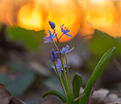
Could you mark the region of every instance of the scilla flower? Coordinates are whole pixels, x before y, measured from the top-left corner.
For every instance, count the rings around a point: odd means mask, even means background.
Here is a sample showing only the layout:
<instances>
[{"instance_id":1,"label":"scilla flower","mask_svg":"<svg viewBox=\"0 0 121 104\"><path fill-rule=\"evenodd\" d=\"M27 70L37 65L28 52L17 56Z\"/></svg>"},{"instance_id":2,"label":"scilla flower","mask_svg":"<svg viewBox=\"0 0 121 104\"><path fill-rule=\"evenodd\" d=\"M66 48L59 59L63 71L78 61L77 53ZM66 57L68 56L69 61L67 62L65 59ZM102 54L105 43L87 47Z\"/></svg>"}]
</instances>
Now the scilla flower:
<instances>
[{"instance_id":1,"label":"scilla flower","mask_svg":"<svg viewBox=\"0 0 121 104\"><path fill-rule=\"evenodd\" d=\"M56 67L58 71L62 71L63 69L60 59L57 59L56 66ZM55 66L54 65L50 67L54 68L52 69L55 69ZM66 68L66 65L64 63L64 68Z\"/></svg>"},{"instance_id":2,"label":"scilla flower","mask_svg":"<svg viewBox=\"0 0 121 104\"><path fill-rule=\"evenodd\" d=\"M70 52L74 49L73 48L69 49L70 48L69 45L66 45L66 46L61 49L61 50L56 52L56 53L60 53L65 54Z\"/></svg>"},{"instance_id":3,"label":"scilla flower","mask_svg":"<svg viewBox=\"0 0 121 104\"><path fill-rule=\"evenodd\" d=\"M54 30L55 26L55 24L53 22L49 21L49 23L52 29Z\"/></svg>"},{"instance_id":4,"label":"scilla flower","mask_svg":"<svg viewBox=\"0 0 121 104\"><path fill-rule=\"evenodd\" d=\"M71 31L69 30L65 27L64 28L64 23L61 27L60 25L61 29L61 32L66 35L70 37L72 37L72 35L70 35L67 33Z\"/></svg>"},{"instance_id":5,"label":"scilla flower","mask_svg":"<svg viewBox=\"0 0 121 104\"><path fill-rule=\"evenodd\" d=\"M51 61L54 61L52 62L56 61L57 57L57 55L54 49L52 49L51 54Z\"/></svg>"},{"instance_id":6,"label":"scilla flower","mask_svg":"<svg viewBox=\"0 0 121 104\"><path fill-rule=\"evenodd\" d=\"M47 41L44 41L44 43L53 42L53 39L56 37L57 33L56 35L54 30L53 35L49 29L49 36L44 38L45 39L47 39Z\"/></svg>"}]
</instances>

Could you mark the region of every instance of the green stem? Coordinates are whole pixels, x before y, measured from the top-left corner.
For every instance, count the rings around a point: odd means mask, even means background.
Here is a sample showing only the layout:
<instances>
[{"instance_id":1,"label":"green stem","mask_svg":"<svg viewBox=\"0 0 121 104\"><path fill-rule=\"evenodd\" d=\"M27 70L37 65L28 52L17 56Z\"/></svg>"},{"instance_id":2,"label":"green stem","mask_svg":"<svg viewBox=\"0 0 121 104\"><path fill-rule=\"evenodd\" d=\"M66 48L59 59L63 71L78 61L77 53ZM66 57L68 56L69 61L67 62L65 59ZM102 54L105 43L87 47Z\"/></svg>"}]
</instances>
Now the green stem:
<instances>
[{"instance_id":1,"label":"green stem","mask_svg":"<svg viewBox=\"0 0 121 104\"><path fill-rule=\"evenodd\" d=\"M66 73L63 62L62 55L60 52L60 58L63 70L64 76L67 83L67 78Z\"/></svg>"},{"instance_id":2,"label":"green stem","mask_svg":"<svg viewBox=\"0 0 121 104\"><path fill-rule=\"evenodd\" d=\"M67 83L67 89L68 87L67 91L68 90L67 93L68 91L71 92L71 90L69 82L67 78L66 72L64 66L62 56L62 54L60 54L60 58L63 70L65 81L66 85Z\"/></svg>"},{"instance_id":3,"label":"green stem","mask_svg":"<svg viewBox=\"0 0 121 104\"><path fill-rule=\"evenodd\" d=\"M56 66L56 63L54 63L55 68L57 73L57 76L62 88L66 96L66 93L63 82L62 81L59 73Z\"/></svg>"},{"instance_id":4,"label":"green stem","mask_svg":"<svg viewBox=\"0 0 121 104\"><path fill-rule=\"evenodd\" d=\"M62 66L64 75L66 82L68 82L67 79L66 73L63 62L62 55L61 53L59 54ZM58 46L59 52L60 50L60 43L58 37L56 35ZM63 35L63 34L62 33L62 35Z\"/></svg>"},{"instance_id":5,"label":"green stem","mask_svg":"<svg viewBox=\"0 0 121 104\"><path fill-rule=\"evenodd\" d=\"M64 34L63 34L59 37L59 41L61 39Z\"/></svg>"},{"instance_id":6,"label":"green stem","mask_svg":"<svg viewBox=\"0 0 121 104\"><path fill-rule=\"evenodd\" d=\"M57 50L59 50L59 49L56 43L55 42L54 40L53 42Z\"/></svg>"},{"instance_id":7,"label":"green stem","mask_svg":"<svg viewBox=\"0 0 121 104\"><path fill-rule=\"evenodd\" d=\"M66 96L66 91L63 83L59 73L56 66L56 62L54 62L54 65L56 70L57 76L63 90ZM53 42L55 46L58 51L60 50L59 45L58 46L54 40ZM59 41L57 36L56 35L57 41L58 45L59 43Z\"/></svg>"},{"instance_id":8,"label":"green stem","mask_svg":"<svg viewBox=\"0 0 121 104\"><path fill-rule=\"evenodd\" d=\"M64 90L66 94L67 99L67 103L70 104L74 104L74 100L72 92L70 86L69 80L68 79L70 78L67 78L66 70L65 69L63 61L62 55L63 54L59 53L60 60L62 65L63 73L65 82L63 84L65 83L64 87L65 89ZM57 48L60 52L61 48L60 43L58 37L56 37L57 39L57 44L55 43L53 43L57 45L55 46L59 48ZM69 72L68 70L68 74L69 76ZM60 79L62 80L61 77Z\"/></svg>"},{"instance_id":9,"label":"green stem","mask_svg":"<svg viewBox=\"0 0 121 104\"><path fill-rule=\"evenodd\" d=\"M67 76L69 84L70 86L69 74L68 62L66 54L65 53L66 64L67 68L66 66L67 72Z\"/></svg>"},{"instance_id":10,"label":"green stem","mask_svg":"<svg viewBox=\"0 0 121 104\"><path fill-rule=\"evenodd\" d=\"M70 89L69 81L68 81L65 68L64 67L63 59L62 58L62 54L61 53L59 54L62 66L65 79L66 82L69 89ZM58 37L56 37L57 39L58 46L59 52L61 48L60 47L60 43ZM62 33L62 35L63 35L63 34Z\"/></svg>"}]
</instances>

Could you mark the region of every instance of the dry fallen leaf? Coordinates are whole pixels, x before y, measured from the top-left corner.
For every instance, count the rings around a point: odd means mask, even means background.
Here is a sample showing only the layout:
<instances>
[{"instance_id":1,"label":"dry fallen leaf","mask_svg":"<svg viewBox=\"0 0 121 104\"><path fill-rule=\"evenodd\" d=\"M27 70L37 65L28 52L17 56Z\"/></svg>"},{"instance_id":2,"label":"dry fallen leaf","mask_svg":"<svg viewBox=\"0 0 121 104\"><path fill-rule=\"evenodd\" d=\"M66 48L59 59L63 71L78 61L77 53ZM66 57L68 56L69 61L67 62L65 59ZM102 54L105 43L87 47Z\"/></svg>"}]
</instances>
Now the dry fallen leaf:
<instances>
[{"instance_id":1,"label":"dry fallen leaf","mask_svg":"<svg viewBox=\"0 0 121 104\"><path fill-rule=\"evenodd\" d=\"M12 98L10 94L7 90L3 84L0 84L0 104L9 104L9 103L11 99Z\"/></svg>"},{"instance_id":2,"label":"dry fallen leaf","mask_svg":"<svg viewBox=\"0 0 121 104\"><path fill-rule=\"evenodd\" d=\"M0 104L25 104L25 103L17 98L11 96L11 95L8 90L7 90L3 84L0 84Z\"/></svg>"}]
</instances>

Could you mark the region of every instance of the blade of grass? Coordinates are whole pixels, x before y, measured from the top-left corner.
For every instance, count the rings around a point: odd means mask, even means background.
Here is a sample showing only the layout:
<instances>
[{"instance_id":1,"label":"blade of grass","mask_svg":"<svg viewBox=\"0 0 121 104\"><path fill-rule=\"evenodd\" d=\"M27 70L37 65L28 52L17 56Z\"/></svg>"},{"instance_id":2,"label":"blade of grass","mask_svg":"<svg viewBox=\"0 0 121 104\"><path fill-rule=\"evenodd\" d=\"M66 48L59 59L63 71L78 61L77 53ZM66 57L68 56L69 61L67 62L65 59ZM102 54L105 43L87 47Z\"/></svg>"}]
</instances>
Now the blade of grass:
<instances>
[{"instance_id":1,"label":"blade of grass","mask_svg":"<svg viewBox=\"0 0 121 104\"><path fill-rule=\"evenodd\" d=\"M73 78L72 83L74 96L75 98L79 97L80 92L80 88L82 84L82 79L80 74L78 73L77 72Z\"/></svg>"},{"instance_id":2,"label":"blade of grass","mask_svg":"<svg viewBox=\"0 0 121 104\"><path fill-rule=\"evenodd\" d=\"M65 104L66 100L66 97L58 91L54 90L52 90L47 92L42 96L43 98L49 95L54 95L61 99Z\"/></svg>"},{"instance_id":3,"label":"blade of grass","mask_svg":"<svg viewBox=\"0 0 121 104\"><path fill-rule=\"evenodd\" d=\"M74 104L74 96L70 88L68 87L67 82L66 82L63 74L61 74L61 78L63 82L64 86L66 90L66 94L67 104Z\"/></svg>"},{"instance_id":4,"label":"blade of grass","mask_svg":"<svg viewBox=\"0 0 121 104\"><path fill-rule=\"evenodd\" d=\"M105 66L114 52L115 48L114 46L113 48L108 50L101 58L95 68L88 82L84 91L84 96L82 96L81 100L80 98L80 103L78 104L87 104L88 102L89 97L91 92L92 86L94 84L95 84L100 75L103 71Z\"/></svg>"}]
</instances>

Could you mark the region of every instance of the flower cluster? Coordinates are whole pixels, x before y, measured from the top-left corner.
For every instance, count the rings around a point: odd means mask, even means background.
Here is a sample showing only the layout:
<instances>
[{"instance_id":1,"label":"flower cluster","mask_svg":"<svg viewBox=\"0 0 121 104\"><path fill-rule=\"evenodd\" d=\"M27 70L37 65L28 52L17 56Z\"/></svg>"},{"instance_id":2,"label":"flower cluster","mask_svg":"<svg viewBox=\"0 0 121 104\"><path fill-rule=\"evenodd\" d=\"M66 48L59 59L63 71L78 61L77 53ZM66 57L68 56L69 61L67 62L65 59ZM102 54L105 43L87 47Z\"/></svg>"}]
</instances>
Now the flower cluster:
<instances>
[{"instance_id":1,"label":"flower cluster","mask_svg":"<svg viewBox=\"0 0 121 104\"><path fill-rule=\"evenodd\" d=\"M44 43L53 42L53 39L56 37L57 33L56 35L54 30L53 34L49 29L49 35L50 36L43 38L48 40L44 41Z\"/></svg>"},{"instance_id":2,"label":"flower cluster","mask_svg":"<svg viewBox=\"0 0 121 104\"><path fill-rule=\"evenodd\" d=\"M55 49L52 49L51 54L51 60L54 64L55 65L51 66L52 68L57 70L58 71L62 71L68 67L68 63L66 61L66 65L64 62L62 58L62 55L65 55L73 50L73 48L71 48L71 50L69 45L65 45L67 46L61 48L59 44L60 44L59 39L64 35L69 36L67 37L71 37L73 36L69 34L67 34L71 31L69 30L65 27L63 26L65 25L60 26L61 31L62 33L61 37L58 37L58 35L55 30L55 26L56 27L54 23L50 21L49 20L49 24L52 29L52 31L49 30L49 32L48 30L49 36L44 38L45 39L44 43L54 43L56 50L55 52ZM56 42L54 40L54 38L58 39L57 45Z\"/></svg>"},{"instance_id":3,"label":"flower cluster","mask_svg":"<svg viewBox=\"0 0 121 104\"><path fill-rule=\"evenodd\" d=\"M67 33L71 31L69 30L65 27L64 28L64 23L61 27L60 25L61 31L62 33L70 37L72 37L72 35L70 35Z\"/></svg>"},{"instance_id":4,"label":"flower cluster","mask_svg":"<svg viewBox=\"0 0 121 104\"><path fill-rule=\"evenodd\" d=\"M70 47L71 46L67 45L66 46L61 49L61 50L56 52L56 53L60 53L65 54L70 52L74 49L73 48L69 49Z\"/></svg>"},{"instance_id":5,"label":"flower cluster","mask_svg":"<svg viewBox=\"0 0 121 104\"><path fill-rule=\"evenodd\" d=\"M61 37L65 35L69 37L73 37L69 34L70 31L65 27L63 26L65 25L60 26L60 29L62 33L63 34L59 37L55 30L56 26L53 22L49 21L49 24L52 30L51 32L49 29L49 33L48 37L43 38L45 39L44 43L53 43L54 45L54 46L51 51L51 60L53 64L52 66L51 64L51 68L55 71L61 86L63 90L65 95L67 95L68 90L69 91L71 92L70 82L69 75L69 69L67 57L66 55L74 49L69 47L71 46L67 45L63 47L61 47L61 45L60 41ZM56 39L58 41L55 41L55 37ZM72 98L71 100L73 100ZM68 104L70 104L69 102ZM66 89L67 88L69 89Z\"/></svg>"},{"instance_id":6,"label":"flower cluster","mask_svg":"<svg viewBox=\"0 0 121 104\"><path fill-rule=\"evenodd\" d=\"M56 68L54 65L50 67L54 68L53 69L57 68L58 71L63 71L63 67L59 58L58 57L56 64ZM66 65L64 63L64 68L66 68Z\"/></svg>"},{"instance_id":7,"label":"flower cluster","mask_svg":"<svg viewBox=\"0 0 121 104\"><path fill-rule=\"evenodd\" d=\"M104 67L104 65L110 58L115 49L115 47L114 47L106 52L102 57L96 66L96 67L85 88L82 94L80 94L80 90L82 83L82 78L80 74L78 73L76 73L72 79L72 81L70 81L69 75L69 71L68 60L66 55L74 49L69 47L71 46L67 45L63 47L62 46L60 42L61 37L65 35L69 37L73 37L69 34L70 30L69 32L68 28L64 27L64 25L60 26L60 29L62 33L63 34L59 37L57 33L56 32L55 28L56 28L55 24L53 22L49 21L50 26L52 29L52 31L49 30L49 36L44 38L45 39L44 43L53 43L54 45L54 47L51 52L51 60L53 64L51 67L55 72L56 74L62 89L64 93L63 94L59 91L53 90L49 91L43 95L45 96L43 97L50 95L55 95L60 98L63 102L65 104L87 104L89 101L89 97L91 94L93 86L97 80L99 76L102 72L103 71L102 64ZM56 39L58 41L55 41L55 37Z\"/></svg>"}]
</instances>

